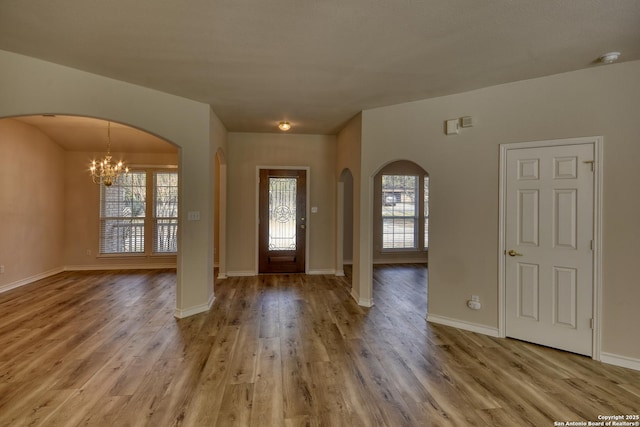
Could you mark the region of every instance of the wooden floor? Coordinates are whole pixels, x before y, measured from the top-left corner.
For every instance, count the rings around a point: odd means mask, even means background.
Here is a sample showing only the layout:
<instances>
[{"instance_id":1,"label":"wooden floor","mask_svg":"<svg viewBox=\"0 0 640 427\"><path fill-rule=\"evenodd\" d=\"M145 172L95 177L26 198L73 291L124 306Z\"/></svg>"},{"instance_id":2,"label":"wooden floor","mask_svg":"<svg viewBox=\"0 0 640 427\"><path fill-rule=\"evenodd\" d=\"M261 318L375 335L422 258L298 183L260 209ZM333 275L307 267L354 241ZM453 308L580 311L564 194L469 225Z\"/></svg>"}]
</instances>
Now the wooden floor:
<instances>
[{"instance_id":1,"label":"wooden floor","mask_svg":"<svg viewBox=\"0 0 640 427\"><path fill-rule=\"evenodd\" d=\"M512 340L496 339L447 327L426 323L426 268L413 266L387 266L375 269L375 308L365 309L357 306L346 292L344 280L330 276L272 275L244 278L230 278L216 284L216 300L211 312L180 320L173 318L176 274L169 271L97 272L64 273L0 295L0 426L360 426L500 426L515 425L552 426L554 421L597 420L598 415L633 414L640 413L640 372L605 365L586 358Z\"/></svg>"}]
</instances>

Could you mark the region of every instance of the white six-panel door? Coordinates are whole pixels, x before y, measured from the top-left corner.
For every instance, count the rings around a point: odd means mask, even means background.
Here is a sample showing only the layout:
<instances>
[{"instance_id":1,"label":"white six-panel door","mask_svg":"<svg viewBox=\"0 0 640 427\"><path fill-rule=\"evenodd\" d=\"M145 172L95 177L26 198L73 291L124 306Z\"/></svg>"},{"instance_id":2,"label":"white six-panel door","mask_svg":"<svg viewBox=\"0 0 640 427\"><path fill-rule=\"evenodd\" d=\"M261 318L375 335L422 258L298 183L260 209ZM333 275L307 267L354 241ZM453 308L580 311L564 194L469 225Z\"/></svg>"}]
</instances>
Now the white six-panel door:
<instances>
[{"instance_id":1,"label":"white six-panel door","mask_svg":"<svg viewBox=\"0 0 640 427\"><path fill-rule=\"evenodd\" d=\"M593 169L594 147L591 143L507 150L506 163L505 242L505 278L506 336L590 356L593 348L592 320L593 316L593 282L594 178Z\"/></svg>"}]
</instances>

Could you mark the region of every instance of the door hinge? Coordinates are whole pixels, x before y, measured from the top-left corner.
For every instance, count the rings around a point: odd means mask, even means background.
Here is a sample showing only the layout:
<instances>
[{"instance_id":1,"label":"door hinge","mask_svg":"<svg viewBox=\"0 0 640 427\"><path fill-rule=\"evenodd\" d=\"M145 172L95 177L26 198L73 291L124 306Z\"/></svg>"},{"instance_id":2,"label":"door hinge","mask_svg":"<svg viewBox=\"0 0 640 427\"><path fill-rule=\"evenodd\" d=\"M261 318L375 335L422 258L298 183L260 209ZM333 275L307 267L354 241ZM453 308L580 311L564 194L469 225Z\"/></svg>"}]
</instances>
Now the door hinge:
<instances>
[{"instance_id":1,"label":"door hinge","mask_svg":"<svg viewBox=\"0 0 640 427\"><path fill-rule=\"evenodd\" d=\"M590 318L590 329L594 329L594 319L592 318Z\"/></svg>"},{"instance_id":2,"label":"door hinge","mask_svg":"<svg viewBox=\"0 0 640 427\"><path fill-rule=\"evenodd\" d=\"M590 164L592 173L594 170L594 162L595 164L594 160L590 160L582 162L585 163Z\"/></svg>"},{"instance_id":3,"label":"door hinge","mask_svg":"<svg viewBox=\"0 0 640 427\"><path fill-rule=\"evenodd\" d=\"M592 239L590 242L590 248L593 252L594 248L594 242Z\"/></svg>"}]
</instances>

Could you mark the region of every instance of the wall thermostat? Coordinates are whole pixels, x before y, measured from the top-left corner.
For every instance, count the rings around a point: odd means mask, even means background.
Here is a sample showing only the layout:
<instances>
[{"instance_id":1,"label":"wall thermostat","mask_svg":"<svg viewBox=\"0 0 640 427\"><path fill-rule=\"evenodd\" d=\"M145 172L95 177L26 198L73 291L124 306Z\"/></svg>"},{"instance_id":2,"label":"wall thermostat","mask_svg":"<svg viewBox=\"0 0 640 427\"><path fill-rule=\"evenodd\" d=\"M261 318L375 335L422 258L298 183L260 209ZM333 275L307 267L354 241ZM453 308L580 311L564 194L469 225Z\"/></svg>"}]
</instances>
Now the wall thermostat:
<instances>
[{"instance_id":1,"label":"wall thermostat","mask_svg":"<svg viewBox=\"0 0 640 427\"><path fill-rule=\"evenodd\" d=\"M447 120L446 123L445 129L446 135L451 135L460 133L459 132L459 123L458 119L454 119L450 120Z\"/></svg>"}]
</instances>

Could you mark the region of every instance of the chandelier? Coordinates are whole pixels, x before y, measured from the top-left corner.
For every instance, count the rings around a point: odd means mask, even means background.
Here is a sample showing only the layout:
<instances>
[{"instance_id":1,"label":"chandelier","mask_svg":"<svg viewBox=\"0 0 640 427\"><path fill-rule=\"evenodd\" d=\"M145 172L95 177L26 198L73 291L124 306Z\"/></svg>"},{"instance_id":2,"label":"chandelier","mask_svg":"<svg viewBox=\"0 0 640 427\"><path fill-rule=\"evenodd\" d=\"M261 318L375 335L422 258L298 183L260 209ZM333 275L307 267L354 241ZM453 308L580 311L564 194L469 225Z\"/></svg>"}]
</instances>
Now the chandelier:
<instances>
[{"instance_id":1,"label":"chandelier","mask_svg":"<svg viewBox=\"0 0 640 427\"><path fill-rule=\"evenodd\" d=\"M112 161L112 157L110 151L111 144L110 135L110 122L108 122L107 137L108 135L107 153L103 160L99 162L93 160L90 165L89 169L91 173L93 182L97 184L103 184L108 187L115 183L122 174L126 174L130 171L125 167L122 161L116 162Z\"/></svg>"}]
</instances>

